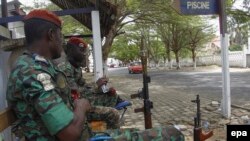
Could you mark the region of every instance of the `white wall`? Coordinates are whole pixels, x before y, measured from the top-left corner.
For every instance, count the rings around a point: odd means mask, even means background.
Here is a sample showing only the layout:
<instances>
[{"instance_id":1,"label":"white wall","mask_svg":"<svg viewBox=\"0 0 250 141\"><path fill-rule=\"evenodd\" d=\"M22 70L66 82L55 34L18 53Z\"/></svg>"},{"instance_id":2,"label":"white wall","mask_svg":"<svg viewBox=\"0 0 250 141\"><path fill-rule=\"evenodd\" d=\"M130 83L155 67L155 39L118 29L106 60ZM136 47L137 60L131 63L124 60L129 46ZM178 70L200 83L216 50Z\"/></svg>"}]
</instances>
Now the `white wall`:
<instances>
[{"instance_id":1,"label":"white wall","mask_svg":"<svg viewBox=\"0 0 250 141\"><path fill-rule=\"evenodd\" d=\"M12 31L12 39L24 38L25 37L24 34L24 24L21 20L20 22L13 22L8 24L9 30Z\"/></svg>"},{"instance_id":2,"label":"white wall","mask_svg":"<svg viewBox=\"0 0 250 141\"><path fill-rule=\"evenodd\" d=\"M8 66L7 62L10 54L10 52L5 52L2 50L0 50L0 111L3 110L6 106L7 108L6 95L6 90L8 77L9 73ZM10 130L7 130L2 133L4 134L2 134L5 140L6 141L11 141Z\"/></svg>"}]
</instances>

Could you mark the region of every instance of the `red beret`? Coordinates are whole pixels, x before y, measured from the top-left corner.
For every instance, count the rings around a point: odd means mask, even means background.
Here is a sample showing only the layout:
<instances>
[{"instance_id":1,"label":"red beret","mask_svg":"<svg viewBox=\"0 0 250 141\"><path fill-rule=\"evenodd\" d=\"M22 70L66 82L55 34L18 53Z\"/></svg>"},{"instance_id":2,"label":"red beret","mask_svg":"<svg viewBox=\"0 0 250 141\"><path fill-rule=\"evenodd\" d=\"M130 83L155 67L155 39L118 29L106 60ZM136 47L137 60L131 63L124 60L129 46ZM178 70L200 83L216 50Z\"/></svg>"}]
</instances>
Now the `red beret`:
<instances>
[{"instance_id":1,"label":"red beret","mask_svg":"<svg viewBox=\"0 0 250 141\"><path fill-rule=\"evenodd\" d=\"M83 39L76 37L71 37L68 42L68 43L81 47L87 48L87 44L85 43Z\"/></svg>"},{"instance_id":2,"label":"red beret","mask_svg":"<svg viewBox=\"0 0 250 141\"><path fill-rule=\"evenodd\" d=\"M59 18L58 16L51 12L47 10L39 9L34 9L36 10L32 10L29 14L24 17L24 20L27 20L35 18L36 19L40 19L45 20L49 22L53 23L60 27L61 27L62 23L62 22Z\"/></svg>"}]
</instances>

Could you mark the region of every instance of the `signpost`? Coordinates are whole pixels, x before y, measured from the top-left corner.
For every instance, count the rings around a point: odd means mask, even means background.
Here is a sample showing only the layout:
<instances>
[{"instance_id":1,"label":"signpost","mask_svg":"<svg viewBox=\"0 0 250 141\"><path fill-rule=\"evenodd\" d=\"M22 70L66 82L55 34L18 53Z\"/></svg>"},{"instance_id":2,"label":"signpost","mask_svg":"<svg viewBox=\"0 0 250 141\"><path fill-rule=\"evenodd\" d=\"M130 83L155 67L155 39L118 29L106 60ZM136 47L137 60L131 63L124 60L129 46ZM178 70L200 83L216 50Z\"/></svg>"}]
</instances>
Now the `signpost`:
<instances>
[{"instance_id":1,"label":"signpost","mask_svg":"<svg viewBox=\"0 0 250 141\"><path fill-rule=\"evenodd\" d=\"M229 37L227 33L227 29L226 14L225 10L226 10L225 6L226 0L173 0L173 6L176 11L184 15L204 15L217 14L219 15L221 40L221 45L222 51L221 49L222 63L222 76L223 82L222 87L223 85L222 92L222 112L224 117L229 118L231 115L231 105L230 84L229 63L228 53Z\"/></svg>"}]
</instances>

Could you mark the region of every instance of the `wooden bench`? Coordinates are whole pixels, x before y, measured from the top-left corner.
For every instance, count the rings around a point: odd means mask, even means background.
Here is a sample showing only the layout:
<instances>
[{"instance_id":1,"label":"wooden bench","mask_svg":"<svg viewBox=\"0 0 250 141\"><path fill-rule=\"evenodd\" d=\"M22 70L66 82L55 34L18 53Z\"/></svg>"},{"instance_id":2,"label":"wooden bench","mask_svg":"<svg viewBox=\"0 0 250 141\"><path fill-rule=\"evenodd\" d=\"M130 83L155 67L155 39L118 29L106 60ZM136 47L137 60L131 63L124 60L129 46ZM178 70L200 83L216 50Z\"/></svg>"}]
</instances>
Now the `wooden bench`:
<instances>
[{"instance_id":1,"label":"wooden bench","mask_svg":"<svg viewBox=\"0 0 250 141\"><path fill-rule=\"evenodd\" d=\"M4 109L4 110L0 112L0 132L1 132L13 124L17 119L14 113L10 108L8 108Z\"/></svg>"}]
</instances>

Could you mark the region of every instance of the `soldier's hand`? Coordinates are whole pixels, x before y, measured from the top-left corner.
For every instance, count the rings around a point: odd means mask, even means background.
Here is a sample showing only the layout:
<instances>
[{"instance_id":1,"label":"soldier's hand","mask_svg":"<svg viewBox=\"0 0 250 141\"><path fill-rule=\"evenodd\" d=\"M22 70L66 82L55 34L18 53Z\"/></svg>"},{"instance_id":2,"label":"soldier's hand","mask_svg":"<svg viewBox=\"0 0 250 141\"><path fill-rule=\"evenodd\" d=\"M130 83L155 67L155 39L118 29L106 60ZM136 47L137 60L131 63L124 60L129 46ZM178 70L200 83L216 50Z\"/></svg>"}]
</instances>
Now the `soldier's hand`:
<instances>
[{"instance_id":1,"label":"soldier's hand","mask_svg":"<svg viewBox=\"0 0 250 141\"><path fill-rule=\"evenodd\" d=\"M81 98L83 99L78 99L74 101L75 106L80 108L85 112L89 112L91 108L91 105L87 99Z\"/></svg>"},{"instance_id":2,"label":"soldier's hand","mask_svg":"<svg viewBox=\"0 0 250 141\"><path fill-rule=\"evenodd\" d=\"M104 77L100 78L96 81L96 83L99 89L102 85L104 85L108 83L108 78Z\"/></svg>"}]
</instances>

